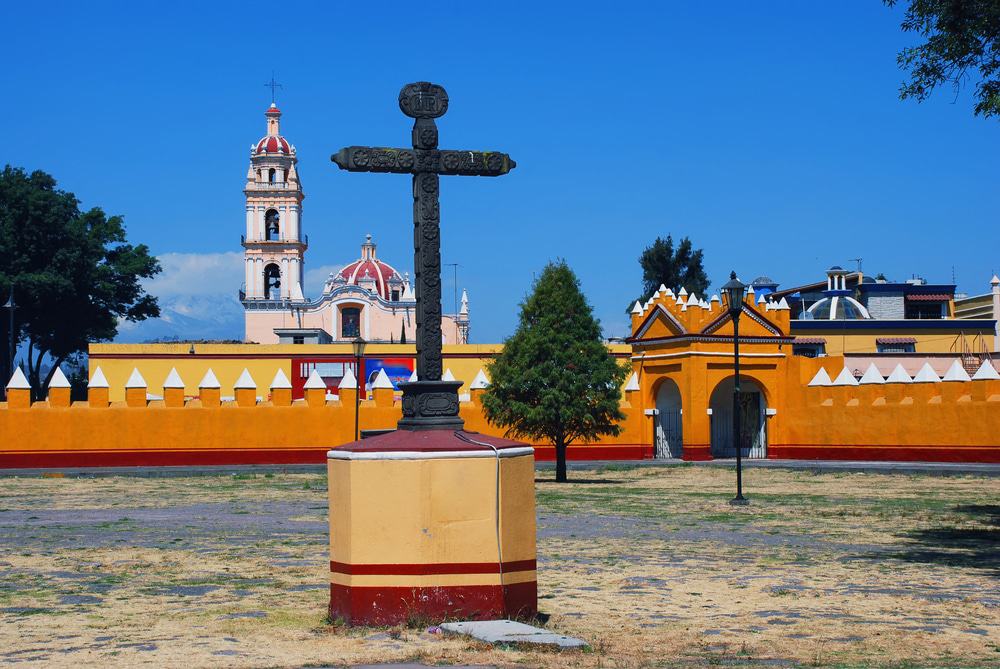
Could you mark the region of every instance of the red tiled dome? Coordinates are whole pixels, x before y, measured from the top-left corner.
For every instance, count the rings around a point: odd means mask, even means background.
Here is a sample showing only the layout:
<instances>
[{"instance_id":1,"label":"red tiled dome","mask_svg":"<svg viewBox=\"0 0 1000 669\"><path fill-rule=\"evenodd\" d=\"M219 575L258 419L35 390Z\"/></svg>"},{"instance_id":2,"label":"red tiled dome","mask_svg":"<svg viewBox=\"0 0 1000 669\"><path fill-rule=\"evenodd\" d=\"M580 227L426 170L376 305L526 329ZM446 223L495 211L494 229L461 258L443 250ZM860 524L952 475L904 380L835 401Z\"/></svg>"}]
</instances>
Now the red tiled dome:
<instances>
[{"instance_id":1,"label":"red tiled dome","mask_svg":"<svg viewBox=\"0 0 1000 669\"><path fill-rule=\"evenodd\" d=\"M291 149L289 143L281 136L266 136L257 143L255 150L255 154L266 154L287 155L291 155Z\"/></svg>"},{"instance_id":2,"label":"red tiled dome","mask_svg":"<svg viewBox=\"0 0 1000 669\"><path fill-rule=\"evenodd\" d=\"M374 279L377 293L387 300L391 299L388 281L397 273L395 269L389 265L376 258L356 260L349 264L341 270L340 275L349 283L359 285L366 278Z\"/></svg>"}]
</instances>

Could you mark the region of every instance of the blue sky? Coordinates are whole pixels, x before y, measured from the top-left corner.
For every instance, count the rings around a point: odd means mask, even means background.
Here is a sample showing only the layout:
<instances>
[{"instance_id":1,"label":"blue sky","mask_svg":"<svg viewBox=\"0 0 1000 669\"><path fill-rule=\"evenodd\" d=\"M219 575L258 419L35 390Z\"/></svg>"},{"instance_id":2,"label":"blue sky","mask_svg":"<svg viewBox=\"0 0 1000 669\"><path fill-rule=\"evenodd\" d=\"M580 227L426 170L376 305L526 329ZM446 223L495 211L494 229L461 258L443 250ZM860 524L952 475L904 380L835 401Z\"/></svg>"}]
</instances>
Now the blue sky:
<instances>
[{"instance_id":1,"label":"blue sky","mask_svg":"<svg viewBox=\"0 0 1000 669\"><path fill-rule=\"evenodd\" d=\"M330 153L347 144L406 145L410 126L394 102L401 84L419 79L442 83L450 93L451 109L439 123L443 148L504 150L518 160L517 170L501 179L445 178L442 189L443 261L461 263L459 284L471 293L474 341L490 342L509 335L532 277L548 260L562 256L573 266L608 335L626 334L625 304L639 292L638 254L658 235L689 236L704 252L713 287L722 284L732 267L746 280L765 273L786 286L821 278L824 267L863 256L865 272L950 283L953 268L961 291L984 293L991 274L999 269L996 160L1000 152L1000 122L972 117L970 95L943 91L925 104L899 101L895 52L914 39L899 32L900 13L872 0L839 3L517 3L100 3L14 4L6 10L5 65L0 75L5 104L2 162L47 170L85 202L125 216L130 236L163 255L168 272L151 289L198 324L225 295L229 307L243 277L237 256L244 217L242 190L250 145L264 133L265 83L276 70L285 136L297 146L305 192L304 226L312 242L305 261L315 286L323 272L356 256L364 233L374 234L382 257L404 271L412 268L409 183L403 176L342 173L328 161ZM205 329L211 336L242 335L238 318Z\"/></svg>"}]
</instances>

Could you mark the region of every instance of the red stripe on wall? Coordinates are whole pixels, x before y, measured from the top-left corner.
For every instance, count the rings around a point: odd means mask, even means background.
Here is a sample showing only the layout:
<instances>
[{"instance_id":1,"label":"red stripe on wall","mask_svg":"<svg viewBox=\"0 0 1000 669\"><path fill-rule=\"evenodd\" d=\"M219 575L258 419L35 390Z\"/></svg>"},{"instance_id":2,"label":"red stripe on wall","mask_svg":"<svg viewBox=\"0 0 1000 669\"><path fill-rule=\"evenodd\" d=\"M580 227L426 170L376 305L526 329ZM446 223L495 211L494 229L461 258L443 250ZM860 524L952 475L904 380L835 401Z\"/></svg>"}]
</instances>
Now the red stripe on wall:
<instances>
[{"instance_id":1,"label":"red stripe on wall","mask_svg":"<svg viewBox=\"0 0 1000 669\"><path fill-rule=\"evenodd\" d=\"M537 584L533 581L502 586L384 587L356 587L331 584L329 612L331 620L342 620L348 624L380 626L427 620L458 619L484 620L500 618L531 618L537 614Z\"/></svg>"},{"instance_id":2,"label":"red stripe on wall","mask_svg":"<svg viewBox=\"0 0 1000 669\"><path fill-rule=\"evenodd\" d=\"M463 574L500 574L500 566L497 562L475 563L436 563L414 564L352 564L330 561L330 571L347 575L440 575ZM503 573L510 573L524 571L534 571L536 567L536 560L522 560L503 562Z\"/></svg>"},{"instance_id":3,"label":"red stripe on wall","mask_svg":"<svg viewBox=\"0 0 1000 669\"><path fill-rule=\"evenodd\" d=\"M66 451L0 452L0 468L36 468L146 466L238 465L261 464L322 464L326 462L326 454L330 446L296 449L219 449L160 451Z\"/></svg>"},{"instance_id":4,"label":"red stripe on wall","mask_svg":"<svg viewBox=\"0 0 1000 669\"><path fill-rule=\"evenodd\" d=\"M567 461L616 460L634 460L651 459L653 455L653 446L641 444L623 444L621 445L572 445L567 448ZM544 444L539 445L529 444L535 448L535 461L552 461L556 460L555 447Z\"/></svg>"},{"instance_id":5,"label":"red stripe on wall","mask_svg":"<svg viewBox=\"0 0 1000 669\"><path fill-rule=\"evenodd\" d=\"M767 459L851 460L872 461L991 463L1000 463L1000 446L900 445L896 446L876 445L824 445L774 444L767 447Z\"/></svg>"}]
</instances>

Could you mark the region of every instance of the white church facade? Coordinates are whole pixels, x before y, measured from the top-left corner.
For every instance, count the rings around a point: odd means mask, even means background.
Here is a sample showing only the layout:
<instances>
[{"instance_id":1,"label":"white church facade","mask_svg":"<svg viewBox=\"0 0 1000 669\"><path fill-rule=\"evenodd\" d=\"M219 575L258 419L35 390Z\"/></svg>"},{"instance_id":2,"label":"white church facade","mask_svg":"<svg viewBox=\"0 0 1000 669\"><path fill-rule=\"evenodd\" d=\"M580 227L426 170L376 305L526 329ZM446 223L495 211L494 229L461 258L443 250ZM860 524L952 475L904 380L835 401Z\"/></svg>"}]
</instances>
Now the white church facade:
<instances>
[{"instance_id":1,"label":"white church facade","mask_svg":"<svg viewBox=\"0 0 1000 669\"><path fill-rule=\"evenodd\" d=\"M280 134L281 112L273 102L266 112L267 134L252 146L244 191L246 202L246 229L242 240L245 262L245 282L239 296L245 310L245 341L264 344L283 343L327 343L349 341L359 337L372 342L413 342L416 330L415 314L416 300L408 273L403 274L376 256L376 245L369 234L362 245L360 258L328 277L320 296L310 300L303 294L304 259L309 237L302 232L302 202L305 197L297 170L296 148ZM463 289L459 314L442 315L442 339L445 344L468 344L470 322L467 295Z\"/></svg>"}]
</instances>

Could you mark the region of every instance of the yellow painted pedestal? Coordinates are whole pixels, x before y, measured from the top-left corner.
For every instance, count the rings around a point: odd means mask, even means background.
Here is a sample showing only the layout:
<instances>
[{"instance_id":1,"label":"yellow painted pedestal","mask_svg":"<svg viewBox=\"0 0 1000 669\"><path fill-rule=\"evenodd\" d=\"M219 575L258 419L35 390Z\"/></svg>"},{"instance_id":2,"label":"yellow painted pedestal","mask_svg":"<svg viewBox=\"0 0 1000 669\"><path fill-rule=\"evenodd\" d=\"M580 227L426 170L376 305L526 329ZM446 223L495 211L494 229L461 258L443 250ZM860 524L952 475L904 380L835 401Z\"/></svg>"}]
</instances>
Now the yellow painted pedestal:
<instances>
[{"instance_id":1,"label":"yellow painted pedestal","mask_svg":"<svg viewBox=\"0 0 1000 669\"><path fill-rule=\"evenodd\" d=\"M328 453L331 548L330 617L357 625L384 625L417 621L438 622L447 619L484 619L533 616L537 610L534 475L533 449L517 442L452 430L407 431L403 430L336 448Z\"/></svg>"}]
</instances>

